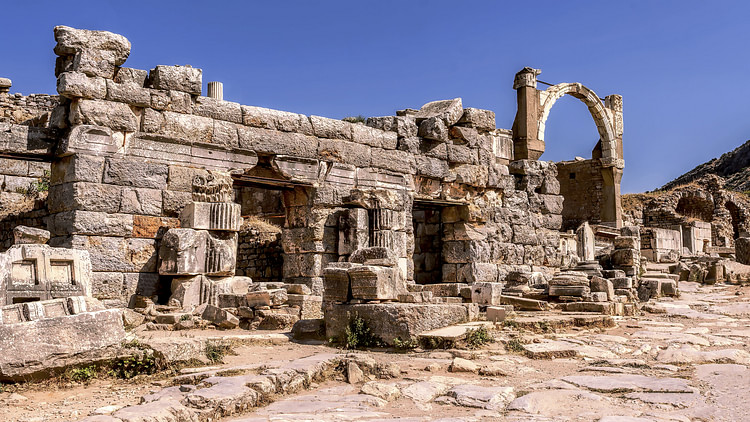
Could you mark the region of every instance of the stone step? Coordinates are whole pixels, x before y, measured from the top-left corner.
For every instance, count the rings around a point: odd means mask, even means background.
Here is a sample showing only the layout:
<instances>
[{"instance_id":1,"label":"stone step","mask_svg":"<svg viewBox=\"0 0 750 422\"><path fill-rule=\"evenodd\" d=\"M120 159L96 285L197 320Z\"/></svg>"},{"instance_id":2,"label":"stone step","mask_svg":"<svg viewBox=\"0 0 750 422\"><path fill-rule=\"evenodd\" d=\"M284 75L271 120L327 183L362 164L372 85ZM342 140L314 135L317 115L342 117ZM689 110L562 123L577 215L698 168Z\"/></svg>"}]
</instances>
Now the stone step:
<instances>
[{"instance_id":1,"label":"stone step","mask_svg":"<svg viewBox=\"0 0 750 422\"><path fill-rule=\"evenodd\" d=\"M677 274L659 273L651 272L647 272L641 276L641 279L670 279L675 281L679 281L679 275Z\"/></svg>"},{"instance_id":2,"label":"stone step","mask_svg":"<svg viewBox=\"0 0 750 422\"><path fill-rule=\"evenodd\" d=\"M440 341L455 342L464 339L466 335L469 331L478 329L483 327L489 329L493 327L493 323L488 321L476 321L478 322L473 322L455 325L427 331L417 335L419 339L435 339Z\"/></svg>"}]
</instances>

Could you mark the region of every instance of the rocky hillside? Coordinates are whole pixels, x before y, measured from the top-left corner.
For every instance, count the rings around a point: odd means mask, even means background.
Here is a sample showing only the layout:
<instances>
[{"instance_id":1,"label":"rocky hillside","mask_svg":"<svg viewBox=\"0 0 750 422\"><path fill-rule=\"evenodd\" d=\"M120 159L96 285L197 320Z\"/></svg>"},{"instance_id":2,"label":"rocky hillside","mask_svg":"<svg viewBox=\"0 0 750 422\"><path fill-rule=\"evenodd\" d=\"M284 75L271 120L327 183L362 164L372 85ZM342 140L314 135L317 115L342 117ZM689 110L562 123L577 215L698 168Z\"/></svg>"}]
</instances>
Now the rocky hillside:
<instances>
[{"instance_id":1,"label":"rocky hillside","mask_svg":"<svg viewBox=\"0 0 750 422\"><path fill-rule=\"evenodd\" d=\"M750 190L750 141L748 141L734 150L700 165L661 187L660 190L668 190L680 185L684 185L710 174L714 174L726 178L725 189L729 190L745 192Z\"/></svg>"}]
</instances>

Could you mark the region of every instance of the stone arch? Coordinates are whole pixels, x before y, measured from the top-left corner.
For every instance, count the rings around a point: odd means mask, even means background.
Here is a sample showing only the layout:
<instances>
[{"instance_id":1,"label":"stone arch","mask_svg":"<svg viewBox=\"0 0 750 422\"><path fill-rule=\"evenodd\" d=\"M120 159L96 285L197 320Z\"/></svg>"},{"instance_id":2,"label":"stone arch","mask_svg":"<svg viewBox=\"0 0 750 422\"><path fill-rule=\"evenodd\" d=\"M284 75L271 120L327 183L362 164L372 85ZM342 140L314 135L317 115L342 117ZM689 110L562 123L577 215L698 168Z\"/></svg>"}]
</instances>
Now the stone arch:
<instances>
[{"instance_id":1,"label":"stone arch","mask_svg":"<svg viewBox=\"0 0 750 422\"><path fill-rule=\"evenodd\" d=\"M538 140L544 141L545 128L547 119L552 106L561 98L565 95L569 95L582 101L587 107L596 125L600 138L602 149L602 157L609 159L619 159L617 152L617 143L616 134L603 103L594 91L579 83L562 83L550 87L546 90L540 93L541 105L540 103L541 113L538 123Z\"/></svg>"},{"instance_id":2,"label":"stone arch","mask_svg":"<svg viewBox=\"0 0 750 422\"><path fill-rule=\"evenodd\" d=\"M739 207L732 201L728 201L725 203L725 207L729 213L731 226L733 231L733 239L735 240L740 237L741 231L741 212Z\"/></svg>"},{"instance_id":3,"label":"stone arch","mask_svg":"<svg viewBox=\"0 0 750 422\"><path fill-rule=\"evenodd\" d=\"M712 222L714 218L714 213L715 207L713 202L710 198L706 198L696 195L683 195L678 201L675 207L675 212L680 215L689 218L700 220L706 222Z\"/></svg>"}]
</instances>

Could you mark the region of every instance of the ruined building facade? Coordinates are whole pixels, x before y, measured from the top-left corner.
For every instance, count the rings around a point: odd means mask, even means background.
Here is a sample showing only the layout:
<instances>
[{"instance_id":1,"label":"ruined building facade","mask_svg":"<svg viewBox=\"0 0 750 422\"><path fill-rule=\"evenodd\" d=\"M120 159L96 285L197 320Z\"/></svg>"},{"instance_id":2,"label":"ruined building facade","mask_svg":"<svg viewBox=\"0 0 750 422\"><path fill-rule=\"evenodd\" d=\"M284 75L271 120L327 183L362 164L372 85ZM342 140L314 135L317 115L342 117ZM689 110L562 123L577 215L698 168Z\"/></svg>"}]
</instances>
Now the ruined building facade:
<instances>
[{"instance_id":1,"label":"ruined building facade","mask_svg":"<svg viewBox=\"0 0 750 422\"><path fill-rule=\"evenodd\" d=\"M331 263L345 261L362 247L384 247L393 252L399 276L409 284L504 282L509 273L537 273L547 280L579 253L560 232L577 226L586 221L615 228L621 227L620 182L624 165L622 157L622 97L613 94L603 100L580 83L555 85L544 91L536 89L538 70L525 68L515 76L518 110L512 130L496 128L494 112L464 106L459 98L429 103L418 109L403 109L394 116L372 117L363 124L268 109L223 100L220 95L202 96L202 71L188 66L157 66L149 71L125 67L131 44L121 35L56 27L56 70L58 97L22 97L0 92L0 150L26 170L5 176L4 190L14 190L7 181L19 176L24 187L39 179L49 164L49 192L45 202L31 207L43 215L37 223L52 233L51 245L90 251L93 296L124 306L135 295L169 297L173 276L160 270L159 251L167 231L184 226L179 213L195 200L196 181L215 173L231 175L235 199L245 223L233 240L237 244L234 273L256 279L306 285L320 295L325 268ZM544 126L553 103L567 93L587 104L601 137L589 161L556 164L538 160L544 150ZM259 229L248 221L271 223ZM5 221L10 225L18 215L10 214Z\"/></svg>"}]
</instances>

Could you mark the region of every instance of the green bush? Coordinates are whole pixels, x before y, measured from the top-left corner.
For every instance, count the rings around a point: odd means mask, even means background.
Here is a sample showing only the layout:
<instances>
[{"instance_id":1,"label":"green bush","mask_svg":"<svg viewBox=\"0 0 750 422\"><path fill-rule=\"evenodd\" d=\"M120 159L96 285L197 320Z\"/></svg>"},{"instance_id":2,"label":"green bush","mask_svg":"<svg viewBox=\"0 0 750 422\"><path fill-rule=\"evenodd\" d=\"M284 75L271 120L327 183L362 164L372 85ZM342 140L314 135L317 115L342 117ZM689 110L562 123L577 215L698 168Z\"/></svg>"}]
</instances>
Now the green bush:
<instances>
[{"instance_id":1,"label":"green bush","mask_svg":"<svg viewBox=\"0 0 750 422\"><path fill-rule=\"evenodd\" d=\"M413 338L410 338L406 340L402 340L398 337L394 339L393 344L396 349L405 350L409 350L417 348L419 344L417 340Z\"/></svg>"},{"instance_id":2,"label":"green bush","mask_svg":"<svg viewBox=\"0 0 750 422\"><path fill-rule=\"evenodd\" d=\"M383 341L372 333L366 322L359 315L355 315L350 321L345 331L345 342L344 346L348 349L359 349L373 347L379 347L383 345Z\"/></svg>"},{"instance_id":3,"label":"green bush","mask_svg":"<svg viewBox=\"0 0 750 422\"><path fill-rule=\"evenodd\" d=\"M523 342L518 339L511 339L506 342L505 347L509 352L518 353L524 353L525 351L524 347L523 346Z\"/></svg>"},{"instance_id":4,"label":"green bush","mask_svg":"<svg viewBox=\"0 0 750 422\"><path fill-rule=\"evenodd\" d=\"M494 342L494 338L485 326L475 329L467 331L465 340L468 348L472 349L476 349L486 344Z\"/></svg>"},{"instance_id":5,"label":"green bush","mask_svg":"<svg viewBox=\"0 0 750 422\"><path fill-rule=\"evenodd\" d=\"M96 368L93 366L86 366L88 367L75 368L67 370L64 375L64 378L70 381L80 383L87 383L92 379L96 378L97 374Z\"/></svg>"},{"instance_id":6,"label":"green bush","mask_svg":"<svg viewBox=\"0 0 750 422\"><path fill-rule=\"evenodd\" d=\"M128 357L119 359L113 363L110 375L120 378L126 379L130 379L138 375L147 374L152 374L158 371L160 365L157 359L151 350L142 350L139 344L135 341L136 345L131 347L141 349L141 350Z\"/></svg>"}]
</instances>

